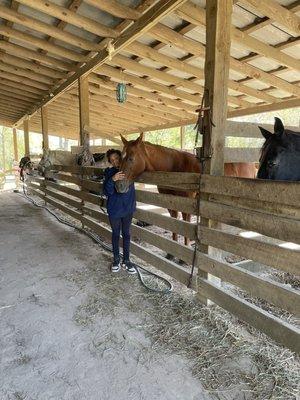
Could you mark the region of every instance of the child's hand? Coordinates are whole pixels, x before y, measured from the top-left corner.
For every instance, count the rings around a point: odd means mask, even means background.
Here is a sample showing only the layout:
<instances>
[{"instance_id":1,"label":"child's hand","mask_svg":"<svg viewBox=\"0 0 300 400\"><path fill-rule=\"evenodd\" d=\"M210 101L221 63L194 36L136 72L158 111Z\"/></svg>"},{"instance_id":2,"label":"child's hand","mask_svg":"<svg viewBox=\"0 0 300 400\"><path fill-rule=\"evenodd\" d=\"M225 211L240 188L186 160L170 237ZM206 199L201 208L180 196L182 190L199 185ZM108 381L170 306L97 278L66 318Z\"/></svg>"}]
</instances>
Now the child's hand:
<instances>
[{"instance_id":1,"label":"child's hand","mask_svg":"<svg viewBox=\"0 0 300 400\"><path fill-rule=\"evenodd\" d=\"M125 179L125 174L121 171L119 171L119 172L115 174L112 178L112 179L115 183L116 181Z\"/></svg>"}]
</instances>

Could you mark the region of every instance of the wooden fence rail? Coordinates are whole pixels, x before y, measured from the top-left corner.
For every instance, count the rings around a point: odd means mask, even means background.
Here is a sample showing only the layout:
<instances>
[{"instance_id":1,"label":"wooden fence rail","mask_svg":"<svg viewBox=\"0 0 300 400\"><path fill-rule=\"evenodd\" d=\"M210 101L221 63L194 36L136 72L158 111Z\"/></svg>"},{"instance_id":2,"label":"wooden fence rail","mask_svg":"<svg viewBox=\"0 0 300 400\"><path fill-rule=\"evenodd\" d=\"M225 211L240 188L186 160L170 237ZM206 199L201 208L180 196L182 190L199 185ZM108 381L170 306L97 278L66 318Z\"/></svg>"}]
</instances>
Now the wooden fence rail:
<instances>
[{"instance_id":1,"label":"wooden fence rail","mask_svg":"<svg viewBox=\"0 0 300 400\"><path fill-rule=\"evenodd\" d=\"M299 275L300 251L277 246L283 241L287 241L300 244L300 224L299 213L300 184L292 182L274 182L202 175L201 180L201 190L207 194L206 199L200 201L200 216L230 225L238 230L233 234L223 230L205 227L179 220L147 210L138 208L134 216L138 219L155 225L170 232L174 232L194 240L198 238L202 244L211 246L295 275ZM32 177L28 183L30 190L48 203L76 219L105 239L110 239L111 233L107 216L98 206L106 207L105 201L88 191L100 192L103 184L87 179L92 175L103 174L102 170L91 167L69 167L55 166L51 176L58 180L54 182L38 177ZM300 313L300 300L299 291L221 260L217 260L197 250L196 259L196 266L199 270L215 276L247 292L250 297L262 299L299 317ZM297 327L278 318L210 281L199 276L197 286L195 276L192 287L200 293L289 348L300 353L300 332ZM132 225L132 235L155 247L159 251L152 251L132 241L132 253L186 285L189 279L190 268L181 266L165 258L161 252L169 253L191 266L194 252L193 248L175 242L144 228ZM197 200L182 197L137 190L136 195L138 202L195 214L197 213ZM184 173L145 173L137 180L142 183L164 185L169 181L177 188L182 185L196 191L199 184L199 175ZM239 229L251 230L260 233L258 239L246 238L239 235Z\"/></svg>"}]
</instances>

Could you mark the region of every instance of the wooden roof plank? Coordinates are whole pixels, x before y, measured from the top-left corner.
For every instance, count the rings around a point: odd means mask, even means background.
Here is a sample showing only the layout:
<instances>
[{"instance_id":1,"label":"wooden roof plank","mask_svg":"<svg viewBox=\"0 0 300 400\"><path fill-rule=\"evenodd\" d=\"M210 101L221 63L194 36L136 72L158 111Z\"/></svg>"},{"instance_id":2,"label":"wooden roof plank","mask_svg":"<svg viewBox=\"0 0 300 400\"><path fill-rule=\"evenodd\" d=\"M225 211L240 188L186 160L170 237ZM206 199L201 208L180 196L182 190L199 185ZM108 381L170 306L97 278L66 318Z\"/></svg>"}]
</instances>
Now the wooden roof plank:
<instances>
[{"instance_id":1,"label":"wooden roof plank","mask_svg":"<svg viewBox=\"0 0 300 400\"><path fill-rule=\"evenodd\" d=\"M18 2L22 4L52 16L68 23L95 34L95 35L105 37L112 38L116 38L118 34L115 30L91 19L86 17L82 15L79 15L75 12L69 9L58 5L49 1L41 0L18 0Z\"/></svg>"},{"instance_id":2,"label":"wooden roof plank","mask_svg":"<svg viewBox=\"0 0 300 400\"><path fill-rule=\"evenodd\" d=\"M154 26L163 17L173 11L187 0L161 0L156 4L138 20L121 34L118 38L114 39L111 45L114 50L114 54L119 52L129 44L136 40ZM69 88L75 83L79 77L86 75L93 71L100 65L108 61L111 56L111 54L105 49L99 52L82 67L61 85L53 90L51 95L47 96L44 100L30 111L30 113L35 112L37 109L51 101L57 96L62 94L65 90ZM17 125L21 122L18 120Z\"/></svg>"},{"instance_id":3,"label":"wooden roof plank","mask_svg":"<svg viewBox=\"0 0 300 400\"><path fill-rule=\"evenodd\" d=\"M132 8L126 6L122 4L115 0L85 0L86 3L99 9L105 11L110 14L117 17L125 19L133 20L137 20L140 16L141 14L136 10Z\"/></svg>"},{"instance_id":4,"label":"wooden roof plank","mask_svg":"<svg viewBox=\"0 0 300 400\"><path fill-rule=\"evenodd\" d=\"M268 17L282 26L287 29L288 32L292 32L296 36L300 35L300 17L299 17L291 11L281 5L273 0L240 0L241 3L245 4L249 4L264 15Z\"/></svg>"},{"instance_id":5,"label":"wooden roof plank","mask_svg":"<svg viewBox=\"0 0 300 400\"><path fill-rule=\"evenodd\" d=\"M51 26L35 18L30 17L10 9L4 6L0 5L0 17L8 20L12 22L20 24L26 27L53 37L66 43L74 45L74 46L84 50L89 50L98 51L99 47L98 45L80 37L70 33L61 31L59 28Z\"/></svg>"}]
</instances>

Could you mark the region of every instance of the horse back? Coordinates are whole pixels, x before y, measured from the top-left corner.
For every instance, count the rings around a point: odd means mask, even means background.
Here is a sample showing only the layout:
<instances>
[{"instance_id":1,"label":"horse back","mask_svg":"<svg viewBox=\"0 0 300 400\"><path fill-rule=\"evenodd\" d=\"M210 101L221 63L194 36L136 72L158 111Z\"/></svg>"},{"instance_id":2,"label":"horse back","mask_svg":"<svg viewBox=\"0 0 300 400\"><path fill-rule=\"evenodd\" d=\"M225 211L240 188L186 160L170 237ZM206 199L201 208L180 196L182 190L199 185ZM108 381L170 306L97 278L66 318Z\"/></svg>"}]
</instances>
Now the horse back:
<instances>
[{"instance_id":1,"label":"horse back","mask_svg":"<svg viewBox=\"0 0 300 400\"><path fill-rule=\"evenodd\" d=\"M253 179L256 178L257 170L255 163L225 163L224 168L224 175L227 176L238 177L245 178L249 178Z\"/></svg>"}]
</instances>

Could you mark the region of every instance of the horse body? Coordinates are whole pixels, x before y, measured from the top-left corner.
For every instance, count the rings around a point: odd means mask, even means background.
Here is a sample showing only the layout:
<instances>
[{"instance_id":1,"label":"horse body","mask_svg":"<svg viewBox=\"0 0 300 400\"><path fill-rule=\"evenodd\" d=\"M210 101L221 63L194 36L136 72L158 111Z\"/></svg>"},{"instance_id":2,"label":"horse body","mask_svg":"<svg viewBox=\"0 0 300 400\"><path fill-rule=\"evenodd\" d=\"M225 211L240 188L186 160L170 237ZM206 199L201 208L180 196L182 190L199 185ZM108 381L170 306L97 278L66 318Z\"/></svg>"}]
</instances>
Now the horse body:
<instances>
[{"instance_id":1,"label":"horse body","mask_svg":"<svg viewBox=\"0 0 300 400\"><path fill-rule=\"evenodd\" d=\"M274 133L272 133L261 127L259 127L263 136L266 140L262 148L259 168L257 176L260 179L283 180L300 181L300 137L299 133L289 130L285 130L283 123L279 118L275 118Z\"/></svg>"},{"instance_id":2,"label":"horse body","mask_svg":"<svg viewBox=\"0 0 300 400\"><path fill-rule=\"evenodd\" d=\"M105 158L105 153L99 153L93 154L86 150L78 154L74 154L68 151L58 150L50 150L45 150L41 159L38 166L38 171L43 174L44 174L47 169L54 165L73 166L90 166L92 165L99 168L106 168L108 164Z\"/></svg>"},{"instance_id":3,"label":"horse body","mask_svg":"<svg viewBox=\"0 0 300 400\"><path fill-rule=\"evenodd\" d=\"M126 179L121 181L117 181L116 186L117 190L121 193L126 191L130 183L139 175L145 171L189 172L201 173L201 166L199 161L196 156L187 152L176 150L153 144L147 142L143 142L143 135L141 134L139 138L134 141L128 141L121 136L124 145L123 154L123 159L120 168L125 174ZM254 163L226 163L223 168L226 176L236 176L248 178L255 178L256 170ZM179 191L158 187L159 193L176 195L185 197L196 198L197 192L191 192ZM190 221L192 215L182 212L182 216L185 221ZM178 211L169 209L170 216L178 218ZM177 241L177 234L173 232L173 239ZM188 244L188 239L185 237L185 244Z\"/></svg>"}]
</instances>

